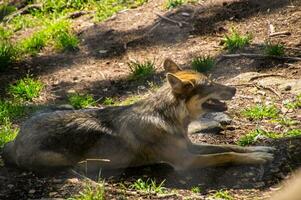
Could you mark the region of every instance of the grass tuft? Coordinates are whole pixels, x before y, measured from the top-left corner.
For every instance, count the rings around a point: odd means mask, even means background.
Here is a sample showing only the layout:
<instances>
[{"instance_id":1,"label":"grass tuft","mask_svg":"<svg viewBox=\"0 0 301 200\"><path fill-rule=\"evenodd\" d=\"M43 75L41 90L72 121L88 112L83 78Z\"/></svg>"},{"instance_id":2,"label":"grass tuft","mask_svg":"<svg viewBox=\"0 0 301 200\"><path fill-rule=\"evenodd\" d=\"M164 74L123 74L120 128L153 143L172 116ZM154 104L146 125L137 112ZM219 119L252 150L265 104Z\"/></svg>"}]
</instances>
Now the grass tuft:
<instances>
[{"instance_id":1,"label":"grass tuft","mask_svg":"<svg viewBox=\"0 0 301 200\"><path fill-rule=\"evenodd\" d=\"M21 42L21 48L23 52L23 53L32 55L36 55L43 47L45 47L48 40L48 38L46 34L42 31L38 32L37 32L30 37L31 38L25 39L25 40Z\"/></svg>"},{"instance_id":2,"label":"grass tuft","mask_svg":"<svg viewBox=\"0 0 301 200\"><path fill-rule=\"evenodd\" d=\"M247 134L239 138L239 139L236 143L241 146L244 146L249 145L254 143L260 138L270 138L275 139L279 138L288 137L300 136L301 134L301 129L292 129L282 133L273 132L269 132L261 129L255 129Z\"/></svg>"},{"instance_id":3,"label":"grass tuft","mask_svg":"<svg viewBox=\"0 0 301 200\"><path fill-rule=\"evenodd\" d=\"M92 188L92 187L88 185L84 190L85 191L81 192L80 193L77 197L69 198L66 200L105 200L105 190L103 185L99 185L95 188Z\"/></svg>"},{"instance_id":4,"label":"grass tuft","mask_svg":"<svg viewBox=\"0 0 301 200\"><path fill-rule=\"evenodd\" d=\"M199 186L195 186L191 188L191 191L194 193L198 194L202 192L202 190Z\"/></svg>"},{"instance_id":5,"label":"grass tuft","mask_svg":"<svg viewBox=\"0 0 301 200\"><path fill-rule=\"evenodd\" d=\"M246 35L242 35L238 33L235 29L232 29L230 35L225 35L223 40L225 48L226 49L227 49L231 52L233 52L246 46L250 44L251 40L251 36L248 34Z\"/></svg>"},{"instance_id":6,"label":"grass tuft","mask_svg":"<svg viewBox=\"0 0 301 200\"><path fill-rule=\"evenodd\" d=\"M5 40L0 37L0 71L4 70L12 63L13 63L16 57L16 50L13 45L9 40Z\"/></svg>"},{"instance_id":7,"label":"grass tuft","mask_svg":"<svg viewBox=\"0 0 301 200\"><path fill-rule=\"evenodd\" d=\"M78 49L79 40L78 39L75 35L69 32L65 31L66 32L61 32L56 36L55 41L55 48L61 51L70 51Z\"/></svg>"},{"instance_id":8,"label":"grass tuft","mask_svg":"<svg viewBox=\"0 0 301 200\"><path fill-rule=\"evenodd\" d=\"M146 193L163 193L165 192L165 188L163 186L165 181L164 179L161 183L157 184L155 180L149 179L148 179L145 181L140 178L139 177L131 186L130 184L130 188L136 190Z\"/></svg>"},{"instance_id":9,"label":"grass tuft","mask_svg":"<svg viewBox=\"0 0 301 200\"><path fill-rule=\"evenodd\" d=\"M16 84L12 85L9 86L9 94L10 94L15 98L21 100L30 101L39 96L44 86L42 82L38 80L36 80L28 76L18 81L17 82Z\"/></svg>"},{"instance_id":10,"label":"grass tuft","mask_svg":"<svg viewBox=\"0 0 301 200\"><path fill-rule=\"evenodd\" d=\"M209 56L200 56L202 57L197 57L193 59L191 65L192 65L192 69L196 71L201 72L201 73L209 71L213 67L215 62L213 58Z\"/></svg>"},{"instance_id":11,"label":"grass tuft","mask_svg":"<svg viewBox=\"0 0 301 200\"><path fill-rule=\"evenodd\" d=\"M275 107L277 106L271 105L268 106L264 105L257 105L246 109L242 111L242 115L250 119L251 120L260 120L266 118L271 118L269 119L277 118L280 111Z\"/></svg>"},{"instance_id":12,"label":"grass tuft","mask_svg":"<svg viewBox=\"0 0 301 200\"><path fill-rule=\"evenodd\" d=\"M9 101L1 100L0 98L0 124L5 124L5 122L15 119L17 117L22 116L25 110L25 109L23 106L18 103Z\"/></svg>"},{"instance_id":13,"label":"grass tuft","mask_svg":"<svg viewBox=\"0 0 301 200\"><path fill-rule=\"evenodd\" d=\"M114 105L115 103L113 99L108 97L106 97L102 103L104 105Z\"/></svg>"},{"instance_id":14,"label":"grass tuft","mask_svg":"<svg viewBox=\"0 0 301 200\"><path fill-rule=\"evenodd\" d=\"M73 93L75 94L71 94L68 98L69 103L76 109L78 109L87 108L87 107L96 105L96 101L94 99L92 95L87 94L83 94Z\"/></svg>"},{"instance_id":15,"label":"grass tuft","mask_svg":"<svg viewBox=\"0 0 301 200\"><path fill-rule=\"evenodd\" d=\"M288 101L284 103L284 106L289 109L296 109L301 108L301 93L298 95L297 95L293 101Z\"/></svg>"},{"instance_id":16,"label":"grass tuft","mask_svg":"<svg viewBox=\"0 0 301 200\"><path fill-rule=\"evenodd\" d=\"M3 148L4 145L9 142L13 140L17 135L19 131L19 129L18 128L14 128L10 122L8 121L7 121L2 125L0 125L0 149Z\"/></svg>"},{"instance_id":17,"label":"grass tuft","mask_svg":"<svg viewBox=\"0 0 301 200\"><path fill-rule=\"evenodd\" d=\"M284 46L283 45L278 43L279 44L273 44L269 42L268 41L265 45L265 54L269 56L284 56L285 52L284 50Z\"/></svg>"},{"instance_id":18,"label":"grass tuft","mask_svg":"<svg viewBox=\"0 0 301 200\"><path fill-rule=\"evenodd\" d=\"M168 0L166 3L166 8L169 9L173 9L184 4L184 1L182 0Z\"/></svg>"},{"instance_id":19,"label":"grass tuft","mask_svg":"<svg viewBox=\"0 0 301 200\"><path fill-rule=\"evenodd\" d=\"M224 200L234 200L234 197L231 196L228 191L222 190L217 191L214 195L213 193L212 197L215 199Z\"/></svg>"},{"instance_id":20,"label":"grass tuft","mask_svg":"<svg viewBox=\"0 0 301 200\"><path fill-rule=\"evenodd\" d=\"M138 79L142 79L154 74L156 70L155 67L154 62L148 60L142 63L136 61L132 61L129 63L128 64L129 67L131 72L130 79L136 80Z\"/></svg>"}]
</instances>

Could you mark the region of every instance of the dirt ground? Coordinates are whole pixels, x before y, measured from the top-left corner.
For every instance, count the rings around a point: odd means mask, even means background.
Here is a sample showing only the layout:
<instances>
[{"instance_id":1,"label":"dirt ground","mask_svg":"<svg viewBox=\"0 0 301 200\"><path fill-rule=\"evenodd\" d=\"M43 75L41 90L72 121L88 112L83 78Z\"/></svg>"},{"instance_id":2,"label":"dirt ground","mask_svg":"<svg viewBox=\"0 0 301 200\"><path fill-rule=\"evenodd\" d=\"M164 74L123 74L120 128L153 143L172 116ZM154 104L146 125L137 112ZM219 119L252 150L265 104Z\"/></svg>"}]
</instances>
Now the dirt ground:
<instances>
[{"instance_id":1,"label":"dirt ground","mask_svg":"<svg viewBox=\"0 0 301 200\"><path fill-rule=\"evenodd\" d=\"M234 26L241 33L251 33L253 38L252 45L239 51L247 53L259 53L263 52L262 44L268 39L268 23L272 24L277 31L289 31L290 35L274 37L269 39L285 45L288 56L301 56L301 1L297 0L209 0L197 5L185 5L171 11L163 10L164 0L151 0L142 6L135 9L123 11L103 22L98 24L93 23L89 16L83 16L75 20L75 28L81 41L80 49L76 52L56 54L47 49L35 57L29 58L23 62L15 64L12 68L0 74L0 95L4 96L7 86L28 73L40 79L46 86L42 94L34 103L43 105L54 104L63 104L67 102L67 95L72 91L80 91L93 94L96 99L111 97L123 99L134 94L144 94L149 86L148 82L136 82L127 80L129 69L127 63L131 60L143 61L149 59L155 61L157 68L157 74L149 80L161 84L164 77L162 65L164 58L171 58L185 68L189 68L190 62L193 57L201 55L210 55L216 57L219 61L209 75L218 82L230 84L239 84L238 75L248 72L257 72L261 74L276 74L284 76L287 80L294 79L300 79L301 71L301 62L291 62L287 60L247 58L242 57L227 59L223 59L222 55L226 53L221 44L222 37ZM278 188L278 183L290 176L291 171L300 166L301 142L300 138L261 141L264 145L276 146L275 161L268 166L246 166L206 169L180 174L176 173L168 166L157 165L140 168L102 172L101 177L105 179L107 199L208 199L211 193L220 189L227 189L234 198L239 200L254 199L267 199L272 192ZM64 199L78 193L83 187L85 180L80 176L69 171L49 176L43 176L4 167L0 163L0 199ZM283 100L293 98L292 93L285 91L278 91L279 97L272 91L256 92L253 87L237 86L238 92L235 99L229 103L229 112L234 121L220 134L212 135L192 135L191 139L195 142L222 143L233 143L242 135L258 126L255 122L242 119L237 113L242 108L255 104L258 99L266 99L280 105ZM122 192L118 190L120 182L126 184L141 177L152 177L159 181L166 180L165 186L176 194L163 196L151 195L147 196L131 192ZM204 191L200 194L194 194L189 190L194 186L200 186ZM158 15L163 15L176 21L176 23L165 20ZM297 114L292 117L300 121L301 116L300 109ZM26 29L21 35L31 31ZM90 178L95 179L92 174Z\"/></svg>"}]
</instances>

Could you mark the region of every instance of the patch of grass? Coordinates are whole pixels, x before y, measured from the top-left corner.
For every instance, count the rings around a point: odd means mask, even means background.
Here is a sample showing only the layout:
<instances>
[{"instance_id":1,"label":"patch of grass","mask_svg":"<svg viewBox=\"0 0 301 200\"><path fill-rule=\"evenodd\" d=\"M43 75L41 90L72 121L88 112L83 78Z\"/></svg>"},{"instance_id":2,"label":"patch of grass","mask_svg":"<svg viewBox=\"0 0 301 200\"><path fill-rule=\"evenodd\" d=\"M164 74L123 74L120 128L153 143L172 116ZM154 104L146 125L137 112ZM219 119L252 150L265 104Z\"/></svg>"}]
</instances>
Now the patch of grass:
<instances>
[{"instance_id":1,"label":"patch of grass","mask_svg":"<svg viewBox=\"0 0 301 200\"><path fill-rule=\"evenodd\" d=\"M269 132L261 129L254 129L256 130L252 131L245 135L239 138L239 139L236 143L241 146L244 146L252 144L256 142L258 138L270 138L274 139L286 137L292 137L301 135L301 129L292 129L282 133L273 132Z\"/></svg>"},{"instance_id":2,"label":"patch of grass","mask_svg":"<svg viewBox=\"0 0 301 200\"><path fill-rule=\"evenodd\" d=\"M16 11L16 7L8 5L4 3L5 4L1 4L0 7L0 21L2 21L4 17L15 11Z\"/></svg>"},{"instance_id":3,"label":"patch of grass","mask_svg":"<svg viewBox=\"0 0 301 200\"><path fill-rule=\"evenodd\" d=\"M13 18L9 23L10 28L15 32L21 30L25 28L35 27L43 25L43 23L45 19L45 17L44 16L42 21L41 18L37 18L37 17L30 15L32 14L27 14L25 15L20 15Z\"/></svg>"},{"instance_id":4,"label":"patch of grass","mask_svg":"<svg viewBox=\"0 0 301 200\"><path fill-rule=\"evenodd\" d=\"M275 107L277 106L271 105L267 105L269 106L263 105L257 105L246 109L242 111L242 115L250 119L251 120L260 120L264 118L268 118L270 119L277 118L280 111Z\"/></svg>"},{"instance_id":5,"label":"patch of grass","mask_svg":"<svg viewBox=\"0 0 301 200\"><path fill-rule=\"evenodd\" d=\"M135 96L131 96L122 101L115 103L120 106L129 105L133 104L141 99L141 96L137 95Z\"/></svg>"},{"instance_id":6,"label":"patch of grass","mask_svg":"<svg viewBox=\"0 0 301 200\"><path fill-rule=\"evenodd\" d=\"M65 31L66 32L61 32L56 36L55 41L55 48L61 51L69 51L76 50L78 47L79 41L77 37L73 34L69 32Z\"/></svg>"},{"instance_id":7,"label":"patch of grass","mask_svg":"<svg viewBox=\"0 0 301 200\"><path fill-rule=\"evenodd\" d=\"M290 118L286 117L280 117L271 121L277 123L278 123L285 126L290 126L297 125L299 122Z\"/></svg>"},{"instance_id":8,"label":"patch of grass","mask_svg":"<svg viewBox=\"0 0 301 200\"><path fill-rule=\"evenodd\" d=\"M38 80L36 80L28 76L24 78L19 80L16 84L12 85L9 86L9 94L10 94L15 98L21 100L30 101L39 96L44 86L42 82Z\"/></svg>"},{"instance_id":9,"label":"patch of grass","mask_svg":"<svg viewBox=\"0 0 301 200\"><path fill-rule=\"evenodd\" d=\"M238 33L235 29L232 29L230 35L225 35L223 40L225 48L226 49L227 49L231 52L233 52L246 46L250 44L251 42L251 36L249 34L245 35L242 35Z\"/></svg>"},{"instance_id":10,"label":"patch of grass","mask_svg":"<svg viewBox=\"0 0 301 200\"><path fill-rule=\"evenodd\" d=\"M0 124L4 124L8 121L15 119L15 118L23 115L25 110L24 106L23 106L19 103L0 99Z\"/></svg>"},{"instance_id":11,"label":"patch of grass","mask_svg":"<svg viewBox=\"0 0 301 200\"><path fill-rule=\"evenodd\" d=\"M102 21L110 17L119 11L129 8L134 8L139 6L148 1L146 0L136 0L128 1L108 0L104 0L102 1L93 1L93 7L96 7L96 20L98 21Z\"/></svg>"},{"instance_id":12,"label":"patch of grass","mask_svg":"<svg viewBox=\"0 0 301 200\"><path fill-rule=\"evenodd\" d=\"M87 108L87 107L96 105L96 101L94 99L92 95L87 94L83 94L73 93L75 94L71 94L68 98L69 103L76 109L78 109Z\"/></svg>"},{"instance_id":13,"label":"patch of grass","mask_svg":"<svg viewBox=\"0 0 301 200\"><path fill-rule=\"evenodd\" d=\"M284 46L283 45L278 43L279 44L272 44L271 42L267 42L265 45L264 51L266 55L271 56L284 56L285 52L284 50Z\"/></svg>"},{"instance_id":14,"label":"patch of grass","mask_svg":"<svg viewBox=\"0 0 301 200\"><path fill-rule=\"evenodd\" d=\"M209 56L200 56L202 57L197 57L193 59L191 65L192 65L192 69L196 71L201 72L201 73L209 71L213 67L215 62L213 58Z\"/></svg>"},{"instance_id":15,"label":"patch of grass","mask_svg":"<svg viewBox=\"0 0 301 200\"><path fill-rule=\"evenodd\" d=\"M296 109L301 108L301 92L300 94L296 96L296 98L292 101L288 101L284 103L284 106L289 109Z\"/></svg>"},{"instance_id":16,"label":"patch of grass","mask_svg":"<svg viewBox=\"0 0 301 200\"><path fill-rule=\"evenodd\" d=\"M104 105L114 105L115 103L113 99L108 97L106 97L102 103Z\"/></svg>"},{"instance_id":17,"label":"patch of grass","mask_svg":"<svg viewBox=\"0 0 301 200\"><path fill-rule=\"evenodd\" d=\"M168 0L166 3L166 7L167 9L171 9L175 8L184 4L184 0Z\"/></svg>"},{"instance_id":18,"label":"patch of grass","mask_svg":"<svg viewBox=\"0 0 301 200\"><path fill-rule=\"evenodd\" d=\"M0 71L4 70L11 64L15 61L16 55L16 50L11 42L8 40L2 39L0 36Z\"/></svg>"},{"instance_id":19,"label":"patch of grass","mask_svg":"<svg viewBox=\"0 0 301 200\"><path fill-rule=\"evenodd\" d=\"M217 191L214 195L213 193L212 197L215 199L224 200L234 200L234 197L231 196L228 191L222 190Z\"/></svg>"},{"instance_id":20,"label":"patch of grass","mask_svg":"<svg viewBox=\"0 0 301 200\"><path fill-rule=\"evenodd\" d=\"M105 200L105 189L103 185L99 185L95 188L92 187L88 185L84 190L85 191L81 192L80 193L77 197L69 198L66 200Z\"/></svg>"},{"instance_id":21,"label":"patch of grass","mask_svg":"<svg viewBox=\"0 0 301 200\"><path fill-rule=\"evenodd\" d=\"M46 35L44 31L40 31L35 33L30 37L21 42L21 46L22 52L26 54L35 55L44 47L45 47L48 40L48 36Z\"/></svg>"},{"instance_id":22,"label":"patch of grass","mask_svg":"<svg viewBox=\"0 0 301 200\"><path fill-rule=\"evenodd\" d=\"M191 191L194 193L198 194L202 192L202 190L199 186L195 186L191 188Z\"/></svg>"},{"instance_id":23,"label":"patch of grass","mask_svg":"<svg viewBox=\"0 0 301 200\"><path fill-rule=\"evenodd\" d=\"M8 121L7 121L2 125L0 125L0 149L3 148L4 145L9 142L13 140L17 135L19 131L19 129L18 128L14 128L10 122Z\"/></svg>"},{"instance_id":24,"label":"patch of grass","mask_svg":"<svg viewBox=\"0 0 301 200\"><path fill-rule=\"evenodd\" d=\"M142 63L135 61L133 61L129 63L128 64L129 67L131 72L130 78L134 80L140 79L144 78L149 77L149 76L154 74L156 70L155 67L154 62L147 60L149 61L142 62Z\"/></svg>"},{"instance_id":25,"label":"patch of grass","mask_svg":"<svg viewBox=\"0 0 301 200\"><path fill-rule=\"evenodd\" d=\"M149 179L148 179L145 181L139 178L131 185L130 184L130 188L136 190L146 193L164 193L165 189L163 186L165 181L165 180L158 184L157 184L155 180Z\"/></svg>"}]
</instances>

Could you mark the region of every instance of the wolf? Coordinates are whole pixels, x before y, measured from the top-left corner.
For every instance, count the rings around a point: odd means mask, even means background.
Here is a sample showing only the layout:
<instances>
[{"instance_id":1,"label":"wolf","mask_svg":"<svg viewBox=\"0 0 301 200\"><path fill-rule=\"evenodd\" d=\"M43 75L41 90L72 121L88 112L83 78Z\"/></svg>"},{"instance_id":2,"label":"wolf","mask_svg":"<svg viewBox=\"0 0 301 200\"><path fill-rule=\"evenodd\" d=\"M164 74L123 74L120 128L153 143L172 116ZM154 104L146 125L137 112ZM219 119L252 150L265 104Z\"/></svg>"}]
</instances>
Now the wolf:
<instances>
[{"instance_id":1,"label":"wolf","mask_svg":"<svg viewBox=\"0 0 301 200\"><path fill-rule=\"evenodd\" d=\"M186 170L231 164L263 164L273 159L273 148L263 146L243 147L232 145L196 144L190 141L187 131L189 123L205 113L228 110L225 100L231 100L236 92L236 88L216 83L211 80L204 75L195 71L183 70L174 62L170 59L166 59L163 64L166 72L166 83L155 93L150 96L131 105L106 107L101 109L63 110L37 114L30 118L21 126L20 131L15 140L5 145L3 157L6 164L14 165L20 168L35 171L60 169L75 166L78 162L90 159L98 159L100 167L104 169L125 168L161 163L166 163L170 165L176 170Z\"/></svg>"}]
</instances>

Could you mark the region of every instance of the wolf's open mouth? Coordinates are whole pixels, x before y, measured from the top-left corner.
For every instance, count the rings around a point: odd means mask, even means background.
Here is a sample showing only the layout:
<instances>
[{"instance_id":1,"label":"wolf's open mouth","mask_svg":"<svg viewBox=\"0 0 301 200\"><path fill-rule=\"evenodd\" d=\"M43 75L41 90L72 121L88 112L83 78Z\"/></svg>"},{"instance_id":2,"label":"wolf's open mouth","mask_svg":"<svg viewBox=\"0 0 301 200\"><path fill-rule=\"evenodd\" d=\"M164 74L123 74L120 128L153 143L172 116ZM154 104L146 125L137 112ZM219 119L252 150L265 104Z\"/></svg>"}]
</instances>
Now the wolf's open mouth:
<instances>
[{"instance_id":1,"label":"wolf's open mouth","mask_svg":"<svg viewBox=\"0 0 301 200\"><path fill-rule=\"evenodd\" d=\"M215 111L223 111L227 110L227 106L226 103L219 101L221 100L215 99L209 98L211 99L209 99L204 103L202 105L203 108Z\"/></svg>"}]
</instances>

